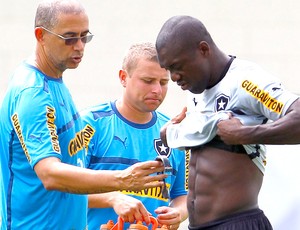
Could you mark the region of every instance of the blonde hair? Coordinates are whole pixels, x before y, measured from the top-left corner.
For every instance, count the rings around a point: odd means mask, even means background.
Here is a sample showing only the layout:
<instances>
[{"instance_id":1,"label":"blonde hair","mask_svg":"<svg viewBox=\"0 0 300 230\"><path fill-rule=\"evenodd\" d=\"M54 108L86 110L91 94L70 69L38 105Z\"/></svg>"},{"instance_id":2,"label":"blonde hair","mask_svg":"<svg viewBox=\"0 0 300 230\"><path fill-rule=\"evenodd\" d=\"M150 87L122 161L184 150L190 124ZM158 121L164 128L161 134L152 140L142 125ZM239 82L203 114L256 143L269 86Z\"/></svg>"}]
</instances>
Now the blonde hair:
<instances>
[{"instance_id":1,"label":"blonde hair","mask_svg":"<svg viewBox=\"0 0 300 230\"><path fill-rule=\"evenodd\" d=\"M122 68L130 74L136 67L138 63L139 60L143 58L144 59L158 63L158 61L157 52L154 44L149 42L144 42L142 43L136 43L131 46L127 52L123 60Z\"/></svg>"}]
</instances>

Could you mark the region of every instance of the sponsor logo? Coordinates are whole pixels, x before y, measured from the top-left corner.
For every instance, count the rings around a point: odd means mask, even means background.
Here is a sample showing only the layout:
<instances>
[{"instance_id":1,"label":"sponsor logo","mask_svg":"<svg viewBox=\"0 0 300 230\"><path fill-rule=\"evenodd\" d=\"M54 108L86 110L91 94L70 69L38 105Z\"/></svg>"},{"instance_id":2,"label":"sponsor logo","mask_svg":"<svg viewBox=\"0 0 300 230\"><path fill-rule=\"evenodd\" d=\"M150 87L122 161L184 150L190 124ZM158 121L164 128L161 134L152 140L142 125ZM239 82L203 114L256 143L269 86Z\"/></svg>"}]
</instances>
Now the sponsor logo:
<instances>
[{"instance_id":1,"label":"sponsor logo","mask_svg":"<svg viewBox=\"0 0 300 230\"><path fill-rule=\"evenodd\" d=\"M139 191L122 190L121 192L125 194L138 196L141 197L148 197L157 199L165 201L168 201L168 197L165 197L163 191L163 187L157 187L153 188L150 188ZM170 188L170 184L166 184L168 190Z\"/></svg>"},{"instance_id":2,"label":"sponsor logo","mask_svg":"<svg viewBox=\"0 0 300 230\"><path fill-rule=\"evenodd\" d=\"M284 104L278 101L274 98L269 95L269 93L260 88L256 85L251 82L251 81L246 80L242 82L242 88L252 96L258 100L267 108L271 111L275 112L279 114L281 113L283 108Z\"/></svg>"},{"instance_id":3,"label":"sponsor logo","mask_svg":"<svg viewBox=\"0 0 300 230\"><path fill-rule=\"evenodd\" d=\"M17 135L20 142L22 148L24 152L29 163L31 163L31 159L26 146L24 142L24 137L23 139L22 131L19 121L18 115L16 113L14 114L13 114L11 118L13 125L15 131Z\"/></svg>"},{"instance_id":4,"label":"sponsor logo","mask_svg":"<svg viewBox=\"0 0 300 230\"><path fill-rule=\"evenodd\" d=\"M185 153L185 189L188 190L188 184L189 168L190 156L191 150L189 149L190 150L186 150Z\"/></svg>"},{"instance_id":5,"label":"sponsor logo","mask_svg":"<svg viewBox=\"0 0 300 230\"><path fill-rule=\"evenodd\" d=\"M88 149L88 145L95 131L90 125L86 125L84 129L76 133L75 138L70 141L68 148L69 154L70 156L74 156L76 154L81 150L84 148Z\"/></svg>"},{"instance_id":6,"label":"sponsor logo","mask_svg":"<svg viewBox=\"0 0 300 230\"><path fill-rule=\"evenodd\" d=\"M87 151L90 142L95 133L95 129L91 126L88 124L84 127L83 131L84 145Z\"/></svg>"},{"instance_id":7,"label":"sponsor logo","mask_svg":"<svg viewBox=\"0 0 300 230\"><path fill-rule=\"evenodd\" d=\"M56 131L55 118L56 120L55 113L55 109L47 106L46 108L47 126L50 133L51 138L52 148L55 152L60 153L60 149L57 132Z\"/></svg>"}]
</instances>

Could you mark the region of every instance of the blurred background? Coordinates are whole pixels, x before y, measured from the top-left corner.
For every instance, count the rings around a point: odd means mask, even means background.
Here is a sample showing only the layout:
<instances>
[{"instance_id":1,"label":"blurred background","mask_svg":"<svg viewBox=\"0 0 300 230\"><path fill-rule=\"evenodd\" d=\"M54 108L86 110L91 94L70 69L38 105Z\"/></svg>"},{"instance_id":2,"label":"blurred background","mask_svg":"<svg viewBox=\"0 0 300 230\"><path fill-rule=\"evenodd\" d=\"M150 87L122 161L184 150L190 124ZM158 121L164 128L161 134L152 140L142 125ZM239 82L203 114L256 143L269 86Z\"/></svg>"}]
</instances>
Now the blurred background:
<instances>
[{"instance_id":1,"label":"blurred background","mask_svg":"<svg viewBox=\"0 0 300 230\"><path fill-rule=\"evenodd\" d=\"M148 41L155 42L156 37L163 23L171 16L182 14L190 15L198 18L204 23L218 46L226 53L256 62L282 80L286 88L295 93L300 94L300 82L298 70L300 59L300 2L295 0L244 0L166 0L162 1L154 0L82 0L90 18L90 30L95 35L91 43L86 45L85 56L78 68L74 70L67 70L64 75L64 80L68 86L79 109L105 101L115 99L121 95L122 88L118 80L118 71L121 67L123 55L131 43ZM276 230L300 230L300 224L300 150L299 145L286 145L282 146L268 146L268 162L263 186L259 198L260 207L264 210ZM20 0L14 0L10 1L0 0L0 28L2 32L0 40L0 101L3 96L9 80L9 76L16 66L33 52L35 44L35 40L33 31L35 11L39 1L35 0L26 1ZM168 94L160 110L172 117L178 113L185 104L185 93L171 81ZM187 229L188 220L179 229Z\"/></svg>"}]
</instances>

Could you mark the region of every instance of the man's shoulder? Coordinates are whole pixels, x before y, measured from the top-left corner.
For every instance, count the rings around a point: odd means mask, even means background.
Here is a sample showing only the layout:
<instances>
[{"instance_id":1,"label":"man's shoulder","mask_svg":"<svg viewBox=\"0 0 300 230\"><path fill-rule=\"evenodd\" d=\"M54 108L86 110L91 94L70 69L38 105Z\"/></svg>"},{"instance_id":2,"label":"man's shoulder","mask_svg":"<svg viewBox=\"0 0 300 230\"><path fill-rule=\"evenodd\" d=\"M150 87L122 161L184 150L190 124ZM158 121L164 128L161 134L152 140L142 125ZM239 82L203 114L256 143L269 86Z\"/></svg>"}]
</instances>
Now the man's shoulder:
<instances>
[{"instance_id":1,"label":"man's shoulder","mask_svg":"<svg viewBox=\"0 0 300 230\"><path fill-rule=\"evenodd\" d=\"M22 62L14 71L11 75L10 78L10 87L15 87L22 88L22 90L29 88L40 88L44 90L45 83L45 79L43 73L33 66L32 66L25 62Z\"/></svg>"},{"instance_id":2,"label":"man's shoulder","mask_svg":"<svg viewBox=\"0 0 300 230\"><path fill-rule=\"evenodd\" d=\"M100 103L100 104L87 107L80 111L80 114L82 118L92 118L96 120L96 119L107 116L113 113L114 113L111 104L111 102L102 102L104 103Z\"/></svg>"},{"instance_id":3,"label":"man's shoulder","mask_svg":"<svg viewBox=\"0 0 300 230\"><path fill-rule=\"evenodd\" d=\"M260 72L263 71L263 68L258 64L252 61L246 59L242 59L236 58L233 62L231 66L230 67L229 72L237 73L240 74L244 74L248 75L249 72L258 71Z\"/></svg>"}]
</instances>

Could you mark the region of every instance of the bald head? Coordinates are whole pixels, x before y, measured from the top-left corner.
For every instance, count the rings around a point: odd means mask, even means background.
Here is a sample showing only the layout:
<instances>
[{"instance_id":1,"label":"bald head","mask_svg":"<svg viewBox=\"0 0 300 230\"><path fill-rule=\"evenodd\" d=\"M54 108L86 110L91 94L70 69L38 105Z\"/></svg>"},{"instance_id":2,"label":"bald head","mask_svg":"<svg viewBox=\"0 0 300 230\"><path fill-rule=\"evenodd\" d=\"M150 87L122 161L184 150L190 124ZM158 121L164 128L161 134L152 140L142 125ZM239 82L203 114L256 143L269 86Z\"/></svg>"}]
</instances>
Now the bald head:
<instances>
[{"instance_id":1,"label":"bald head","mask_svg":"<svg viewBox=\"0 0 300 230\"><path fill-rule=\"evenodd\" d=\"M210 35L205 27L202 22L197 19L190 16L181 15L172 17L165 22L160 31L157 37L156 46L157 50L164 48L170 48L170 46L176 49L182 48L187 49L193 49L198 46L199 42L205 41L209 44L213 43Z\"/></svg>"},{"instance_id":2,"label":"bald head","mask_svg":"<svg viewBox=\"0 0 300 230\"><path fill-rule=\"evenodd\" d=\"M42 26L49 29L53 28L58 22L58 16L61 14L78 14L85 13L85 10L81 3L77 0L45 0L39 3L36 13L35 22L35 27L39 27Z\"/></svg>"}]
</instances>

